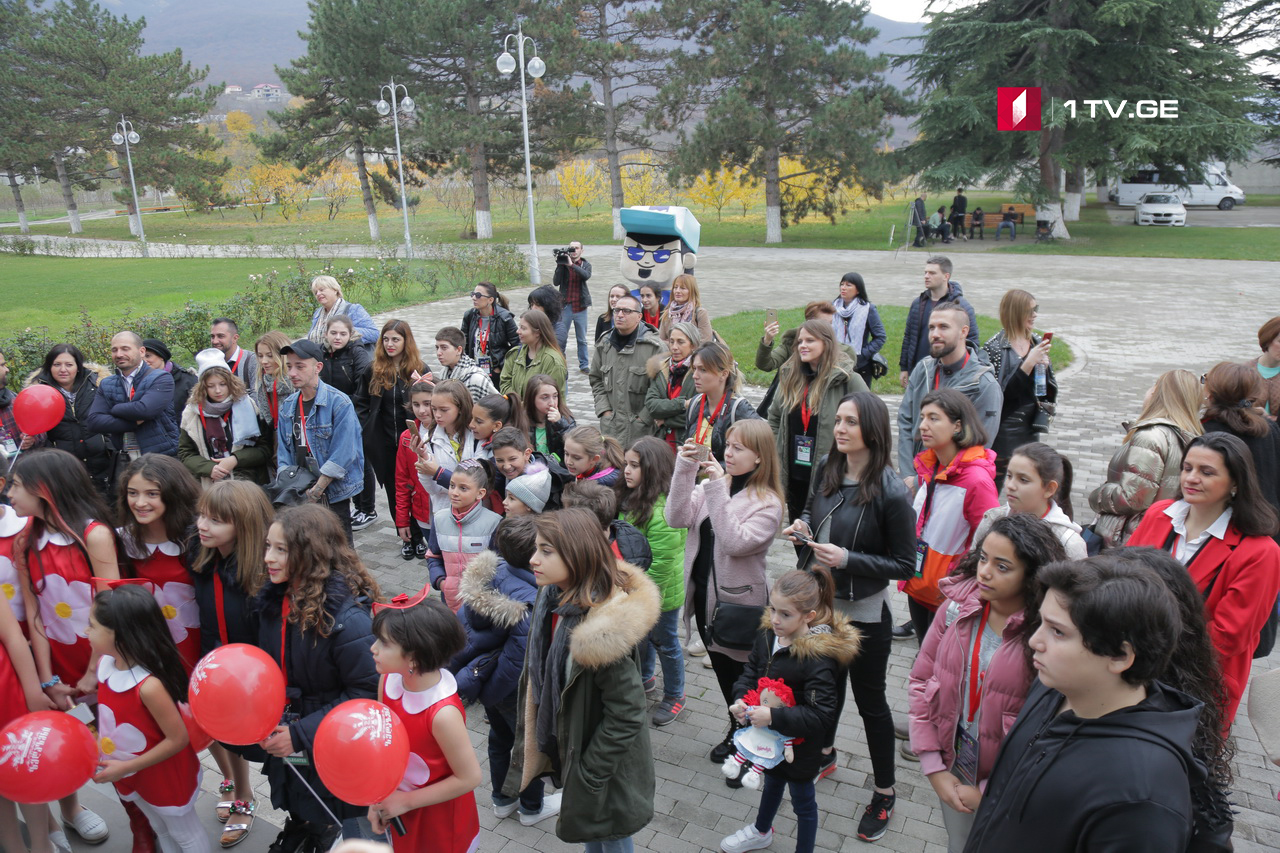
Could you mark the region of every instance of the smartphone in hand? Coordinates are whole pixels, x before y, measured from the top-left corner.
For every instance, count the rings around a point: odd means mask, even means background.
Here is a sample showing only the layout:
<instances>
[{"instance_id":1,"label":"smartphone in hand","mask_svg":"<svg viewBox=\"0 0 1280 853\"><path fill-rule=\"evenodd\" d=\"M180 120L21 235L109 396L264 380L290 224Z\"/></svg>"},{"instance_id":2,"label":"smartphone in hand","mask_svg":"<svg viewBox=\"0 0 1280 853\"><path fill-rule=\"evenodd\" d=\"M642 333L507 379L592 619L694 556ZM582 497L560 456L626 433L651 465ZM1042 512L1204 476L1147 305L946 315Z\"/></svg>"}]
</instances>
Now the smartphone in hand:
<instances>
[{"instance_id":1,"label":"smartphone in hand","mask_svg":"<svg viewBox=\"0 0 1280 853\"><path fill-rule=\"evenodd\" d=\"M1053 340L1054 334L1053 332L1046 332L1042 337L1042 342L1050 342Z\"/></svg>"},{"instance_id":2,"label":"smartphone in hand","mask_svg":"<svg viewBox=\"0 0 1280 853\"><path fill-rule=\"evenodd\" d=\"M768 308L765 312L765 326L778 322L778 310L774 308Z\"/></svg>"}]
</instances>

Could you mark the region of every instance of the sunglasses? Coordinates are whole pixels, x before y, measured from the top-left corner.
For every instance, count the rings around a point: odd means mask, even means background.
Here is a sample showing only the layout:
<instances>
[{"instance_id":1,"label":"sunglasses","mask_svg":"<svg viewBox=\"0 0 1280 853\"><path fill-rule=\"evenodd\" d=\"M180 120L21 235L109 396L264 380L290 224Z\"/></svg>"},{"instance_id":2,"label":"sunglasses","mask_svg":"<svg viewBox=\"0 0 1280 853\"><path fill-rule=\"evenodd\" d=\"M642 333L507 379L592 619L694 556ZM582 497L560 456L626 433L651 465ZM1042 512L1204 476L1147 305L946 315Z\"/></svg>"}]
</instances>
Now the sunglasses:
<instances>
[{"instance_id":1,"label":"sunglasses","mask_svg":"<svg viewBox=\"0 0 1280 853\"><path fill-rule=\"evenodd\" d=\"M645 250L638 247L626 247L626 253L628 258L633 261L641 261L646 254L652 255L654 262L659 264L667 262L671 257L673 253L671 250L662 249L658 250Z\"/></svg>"},{"instance_id":2,"label":"sunglasses","mask_svg":"<svg viewBox=\"0 0 1280 853\"><path fill-rule=\"evenodd\" d=\"M429 596L430 586L426 585L412 597L406 594L400 594L392 598L389 602L372 604L371 611L373 616L386 609L404 610L415 606L423 602Z\"/></svg>"},{"instance_id":3,"label":"sunglasses","mask_svg":"<svg viewBox=\"0 0 1280 853\"><path fill-rule=\"evenodd\" d=\"M487 293L478 291L470 294L472 299L492 298Z\"/></svg>"}]
</instances>

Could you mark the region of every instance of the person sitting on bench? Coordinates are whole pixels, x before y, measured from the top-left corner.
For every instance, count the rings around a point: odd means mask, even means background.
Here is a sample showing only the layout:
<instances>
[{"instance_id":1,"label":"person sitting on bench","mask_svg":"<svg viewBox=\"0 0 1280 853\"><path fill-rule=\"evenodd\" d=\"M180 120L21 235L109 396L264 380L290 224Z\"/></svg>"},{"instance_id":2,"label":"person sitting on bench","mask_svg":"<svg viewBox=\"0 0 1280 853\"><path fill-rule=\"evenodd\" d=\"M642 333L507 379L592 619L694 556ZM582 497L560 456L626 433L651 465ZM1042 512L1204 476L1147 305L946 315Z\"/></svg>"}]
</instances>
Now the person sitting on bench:
<instances>
[{"instance_id":1,"label":"person sitting on bench","mask_svg":"<svg viewBox=\"0 0 1280 853\"><path fill-rule=\"evenodd\" d=\"M969 239L974 239L974 228L978 229L979 239L985 240L985 214L982 208L978 205L971 215L968 235Z\"/></svg>"},{"instance_id":2,"label":"person sitting on bench","mask_svg":"<svg viewBox=\"0 0 1280 853\"><path fill-rule=\"evenodd\" d=\"M997 242L1000 238L1001 233L1006 227L1009 229L1011 241L1016 240L1016 224L1017 214L1013 205L1010 205L1006 211L1002 214L1001 222L998 224L995 239Z\"/></svg>"}]
</instances>

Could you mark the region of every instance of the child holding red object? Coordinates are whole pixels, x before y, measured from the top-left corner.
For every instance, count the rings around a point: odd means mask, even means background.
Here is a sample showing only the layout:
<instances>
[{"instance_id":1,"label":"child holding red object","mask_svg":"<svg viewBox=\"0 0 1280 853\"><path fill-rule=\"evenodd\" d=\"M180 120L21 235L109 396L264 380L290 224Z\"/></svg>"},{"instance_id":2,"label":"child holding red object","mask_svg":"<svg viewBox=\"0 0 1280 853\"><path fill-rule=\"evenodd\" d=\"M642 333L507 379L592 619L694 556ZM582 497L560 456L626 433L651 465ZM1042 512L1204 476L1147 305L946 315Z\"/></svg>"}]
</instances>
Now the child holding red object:
<instances>
[{"instance_id":1,"label":"child holding red object","mask_svg":"<svg viewBox=\"0 0 1280 853\"><path fill-rule=\"evenodd\" d=\"M419 458L414 446L414 432L420 443L426 443L435 423L432 411L432 397L435 385L426 381L418 381L410 389L410 405L414 416L413 430L406 428L399 437L395 468L396 488L395 521L397 532L402 542L402 559L425 558L426 547L424 527L429 527L432 514L430 495L420 481L415 467Z\"/></svg>"}]
</instances>

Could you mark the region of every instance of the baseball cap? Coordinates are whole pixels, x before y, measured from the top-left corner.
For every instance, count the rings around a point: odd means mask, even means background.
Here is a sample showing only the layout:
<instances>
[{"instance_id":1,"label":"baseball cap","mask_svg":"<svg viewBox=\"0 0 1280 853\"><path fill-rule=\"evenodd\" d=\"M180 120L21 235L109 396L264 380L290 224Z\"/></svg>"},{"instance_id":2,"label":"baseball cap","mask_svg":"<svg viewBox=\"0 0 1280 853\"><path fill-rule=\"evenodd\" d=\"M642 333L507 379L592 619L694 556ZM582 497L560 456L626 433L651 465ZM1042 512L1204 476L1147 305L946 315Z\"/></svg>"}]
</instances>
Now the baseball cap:
<instances>
[{"instance_id":1,"label":"baseball cap","mask_svg":"<svg viewBox=\"0 0 1280 853\"><path fill-rule=\"evenodd\" d=\"M313 359L319 361L323 361L324 356L323 352L319 346L308 339L303 338L281 347L280 354L295 354L306 359Z\"/></svg>"}]
</instances>

